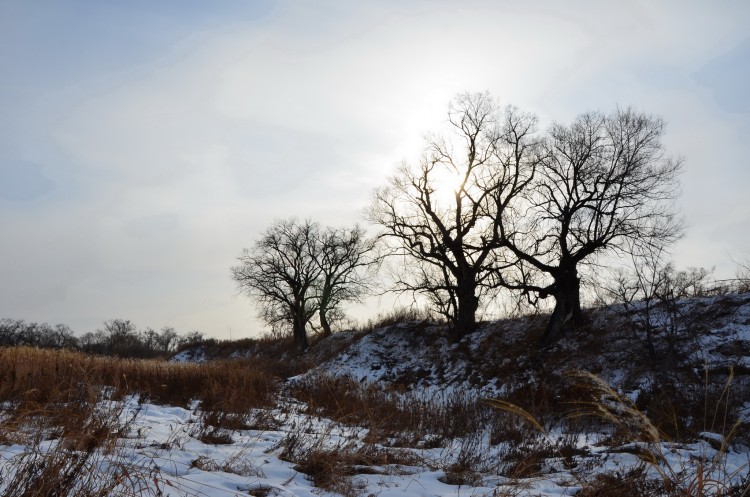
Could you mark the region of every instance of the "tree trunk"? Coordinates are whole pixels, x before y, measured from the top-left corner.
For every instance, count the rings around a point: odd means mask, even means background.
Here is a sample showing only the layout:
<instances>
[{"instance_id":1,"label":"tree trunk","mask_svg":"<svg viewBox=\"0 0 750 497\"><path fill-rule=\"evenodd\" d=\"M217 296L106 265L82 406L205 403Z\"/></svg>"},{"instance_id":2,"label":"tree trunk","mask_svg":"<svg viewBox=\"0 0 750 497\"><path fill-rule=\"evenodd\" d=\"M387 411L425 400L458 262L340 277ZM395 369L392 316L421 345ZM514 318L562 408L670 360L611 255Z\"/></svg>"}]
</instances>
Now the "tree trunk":
<instances>
[{"instance_id":1,"label":"tree trunk","mask_svg":"<svg viewBox=\"0 0 750 497\"><path fill-rule=\"evenodd\" d=\"M321 327L323 331L323 336L327 337L332 334L331 327L327 317L331 303L332 286L330 276L326 275L319 302L319 319Z\"/></svg>"},{"instance_id":2,"label":"tree trunk","mask_svg":"<svg viewBox=\"0 0 750 497\"><path fill-rule=\"evenodd\" d=\"M451 338L455 341L459 340L476 329L476 314L479 304L479 300L476 294L476 283L473 277L468 277L459 281L456 292L456 296L458 304L454 326L451 332Z\"/></svg>"},{"instance_id":3,"label":"tree trunk","mask_svg":"<svg viewBox=\"0 0 750 497\"><path fill-rule=\"evenodd\" d=\"M308 347L308 342L305 328L307 320L305 318L304 308L298 310L294 313L293 328L294 343L300 352L305 352Z\"/></svg>"},{"instance_id":4,"label":"tree trunk","mask_svg":"<svg viewBox=\"0 0 750 497\"><path fill-rule=\"evenodd\" d=\"M332 332L330 324L327 318L326 311L322 306L319 312L319 319L321 327L323 331L323 336L326 337L331 336Z\"/></svg>"},{"instance_id":5,"label":"tree trunk","mask_svg":"<svg viewBox=\"0 0 750 497\"><path fill-rule=\"evenodd\" d=\"M543 347L551 344L558 340L562 335L569 323L576 324L581 324L583 320L582 312L580 302L580 283L575 266L560 269L555 276L554 291L553 295L555 299L555 306L549 321L544 332L540 338L539 345Z\"/></svg>"}]
</instances>

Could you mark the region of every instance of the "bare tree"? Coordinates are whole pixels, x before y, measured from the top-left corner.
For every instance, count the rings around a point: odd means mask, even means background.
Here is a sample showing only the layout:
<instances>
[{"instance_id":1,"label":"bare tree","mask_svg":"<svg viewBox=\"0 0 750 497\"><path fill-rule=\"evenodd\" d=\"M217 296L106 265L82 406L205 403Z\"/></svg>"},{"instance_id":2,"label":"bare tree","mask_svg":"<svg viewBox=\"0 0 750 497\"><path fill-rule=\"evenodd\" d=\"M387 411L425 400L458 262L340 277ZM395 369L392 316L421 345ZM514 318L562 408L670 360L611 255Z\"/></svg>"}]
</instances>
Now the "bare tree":
<instances>
[{"instance_id":1,"label":"bare tree","mask_svg":"<svg viewBox=\"0 0 750 497\"><path fill-rule=\"evenodd\" d=\"M104 348L106 354L114 355L123 357L135 355L141 349L143 345L135 324L129 320L121 319L112 319L104 322L103 328L97 329L96 334L99 337L100 343Z\"/></svg>"},{"instance_id":2,"label":"bare tree","mask_svg":"<svg viewBox=\"0 0 750 497\"><path fill-rule=\"evenodd\" d=\"M156 344L158 345L158 349L162 352L167 353L171 352L175 350L179 340L180 336L173 327L164 326L160 331L156 339Z\"/></svg>"},{"instance_id":3,"label":"bare tree","mask_svg":"<svg viewBox=\"0 0 750 497\"><path fill-rule=\"evenodd\" d=\"M428 137L426 149L418 165L400 167L387 186L376 191L368 213L369 220L382 228L381 238L387 241L394 254L407 258L395 289L426 295L435 309L447 318L452 326L454 338L458 339L475 328L477 311L482 297L494 291L503 282L495 276L510 265L500 257L504 236L508 236L520 215L515 201L528 187L539 159L539 151L535 137L536 119L509 107L501 110L487 93L459 95L449 108L449 121L454 132L452 139Z\"/></svg>"},{"instance_id":4,"label":"bare tree","mask_svg":"<svg viewBox=\"0 0 750 497\"><path fill-rule=\"evenodd\" d=\"M690 336L692 327L686 320L690 317L685 312L685 306L679 302L683 299L711 295L725 290L710 280L712 270L692 267L682 270L676 270L665 247L657 246L635 248L630 255L632 260L629 268L618 268L613 271L614 277L602 282L598 290L606 294L606 303L613 305L621 305L625 315L629 318L636 343L640 342L643 346L653 371L658 375L679 365L679 342Z\"/></svg>"},{"instance_id":5,"label":"bare tree","mask_svg":"<svg viewBox=\"0 0 750 497\"><path fill-rule=\"evenodd\" d=\"M377 262L374 250L374 241L366 239L364 231L358 227L321 229L319 225L309 220L303 221L290 219L276 221L260 238L252 250L245 249L239 259L241 264L232 268L233 275L240 287L260 304L260 316L274 329L291 329L297 346L303 351L308 347L306 328L312 317L317 313L324 336L332 333L331 321L343 315L341 304L359 300L368 290L368 268Z\"/></svg>"},{"instance_id":6,"label":"bare tree","mask_svg":"<svg viewBox=\"0 0 750 497\"><path fill-rule=\"evenodd\" d=\"M318 262L320 245L318 241L319 237L319 226L310 220L302 221L290 219L275 221L262 235L252 249L244 249L239 259L241 264L232 268L233 276L240 288L257 301L260 305L260 317L272 326L287 325L291 327L295 344L303 352L308 346L306 327L311 318L318 309L314 286L322 272Z\"/></svg>"},{"instance_id":7,"label":"bare tree","mask_svg":"<svg viewBox=\"0 0 750 497\"><path fill-rule=\"evenodd\" d=\"M681 234L681 223L675 213L672 201L677 193L677 177L681 168L680 161L665 158L662 143L664 124L662 119L626 109L607 114L589 113L581 115L569 126L557 124L551 127L544 143L544 152L533 183L525 191L525 200L528 206L523 229L502 233L501 237L518 260L518 269L513 278L505 278L502 284L542 298L554 297L555 305L551 318L541 339L542 345L554 341L568 323L578 324L582 322L579 269L581 265L595 261L597 256L607 253L624 252L643 244L668 245Z\"/></svg>"},{"instance_id":8,"label":"bare tree","mask_svg":"<svg viewBox=\"0 0 750 497\"><path fill-rule=\"evenodd\" d=\"M64 348L76 348L77 344L77 340L71 329L67 326L63 324L58 324L54 326L44 323L27 323L22 320L4 319L0 319L0 346L15 346L22 345L45 348L53 348L57 349Z\"/></svg>"},{"instance_id":9,"label":"bare tree","mask_svg":"<svg viewBox=\"0 0 750 497\"><path fill-rule=\"evenodd\" d=\"M320 271L319 281L317 285L317 303L321 328L325 337L332 333L331 322L335 319L343 316L340 305L346 302L358 302L369 290L368 282L369 278L368 270L378 262L374 247L374 241L366 239L364 231L360 227L356 226L350 229L344 228L328 228L321 232L319 239L320 246L317 261Z\"/></svg>"},{"instance_id":10,"label":"bare tree","mask_svg":"<svg viewBox=\"0 0 750 497\"><path fill-rule=\"evenodd\" d=\"M205 336L201 331L197 330L192 330L185 335L178 338L176 344L175 349L179 350L179 349L188 347L200 344L206 340Z\"/></svg>"}]
</instances>

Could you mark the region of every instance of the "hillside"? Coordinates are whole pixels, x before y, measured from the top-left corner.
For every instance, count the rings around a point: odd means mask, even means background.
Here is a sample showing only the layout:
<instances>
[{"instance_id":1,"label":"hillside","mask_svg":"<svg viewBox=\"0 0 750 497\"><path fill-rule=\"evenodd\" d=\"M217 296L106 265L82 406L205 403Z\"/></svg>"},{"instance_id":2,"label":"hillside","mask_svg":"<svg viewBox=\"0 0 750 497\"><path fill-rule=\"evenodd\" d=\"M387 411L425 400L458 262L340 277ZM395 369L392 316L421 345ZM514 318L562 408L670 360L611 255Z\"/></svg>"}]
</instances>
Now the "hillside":
<instances>
[{"instance_id":1,"label":"hillside","mask_svg":"<svg viewBox=\"0 0 750 497\"><path fill-rule=\"evenodd\" d=\"M731 294L650 305L623 306L588 310L588 324L545 350L534 347L544 325L544 315L486 323L459 343L450 343L445 325L424 321L393 323L316 340L305 355L296 354L286 341L265 339L209 343L180 352L171 363L119 361L28 350L1 349L4 413L0 427L0 487L6 495L43 495L19 492L45 475L65 480L70 495L135 495L206 496L309 496L327 492L348 495L639 496L748 495L750 446L750 294ZM49 387L49 377L89 370L88 379L57 381L72 386L64 398ZM76 409L76 427L68 427L56 411L73 406L71 398L87 409ZM82 384L103 385L81 394ZM37 365L32 375L23 367L30 361Z\"/></svg>"},{"instance_id":2,"label":"hillside","mask_svg":"<svg viewBox=\"0 0 750 497\"><path fill-rule=\"evenodd\" d=\"M647 310L642 302L627 308L620 306L589 310L589 325L566 336L551 347L539 350L535 343L545 324L546 316L529 316L486 323L459 343L450 343L446 326L425 320L394 324L367 331L345 331L315 342L306 355L300 356L278 342L250 340L224 343L210 347L199 346L185 350L172 359L177 361L206 360L244 357L279 360L287 363L289 370L301 370L311 374L326 374L386 385L401 391L422 391L460 389L488 395L504 395L527 379L558 375L573 369L584 370L595 374L610 385L623 391L643 391L666 379L704 382L706 372L717 382L723 383L731 367L737 388L744 387L750 373L750 293L684 299L671 305L658 304Z\"/></svg>"}]
</instances>

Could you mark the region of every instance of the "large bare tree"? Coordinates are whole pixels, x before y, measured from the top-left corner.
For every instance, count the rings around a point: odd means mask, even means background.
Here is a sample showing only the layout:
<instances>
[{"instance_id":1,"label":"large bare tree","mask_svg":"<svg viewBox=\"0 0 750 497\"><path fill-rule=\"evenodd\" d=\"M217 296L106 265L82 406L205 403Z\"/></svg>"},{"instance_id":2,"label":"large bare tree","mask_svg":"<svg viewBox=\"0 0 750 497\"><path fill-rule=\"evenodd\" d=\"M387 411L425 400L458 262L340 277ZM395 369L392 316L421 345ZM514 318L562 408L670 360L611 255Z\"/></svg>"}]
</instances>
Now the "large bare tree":
<instances>
[{"instance_id":1,"label":"large bare tree","mask_svg":"<svg viewBox=\"0 0 750 497\"><path fill-rule=\"evenodd\" d=\"M458 339L475 328L480 299L503 283L495 276L511 264L501 257L504 240L520 215L515 201L528 187L539 159L539 149L535 136L536 119L509 107L500 109L487 93L459 95L451 105L448 115L453 134L447 137L428 137L426 148L418 164L401 166L386 186L376 191L368 213L368 218L382 229L380 234L395 254L407 258L397 277L396 290L425 294L437 311L444 315L452 326L454 338Z\"/></svg>"},{"instance_id":2,"label":"large bare tree","mask_svg":"<svg viewBox=\"0 0 750 497\"><path fill-rule=\"evenodd\" d=\"M550 128L543 143L544 152L533 182L524 191L524 201L529 208L523 218L524 229L501 232L500 237L517 258L519 272L499 274L505 285L542 298L555 297L555 308L541 339L542 345L554 341L568 324L582 322L579 269L581 265L595 261L599 255L628 251L643 244L670 244L681 232L681 221L675 213L673 201L678 192L677 181L682 162L665 157L662 142L664 123L662 119L628 109L605 114L593 112L581 115L570 125L555 124Z\"/></svg>"}]
</instances>

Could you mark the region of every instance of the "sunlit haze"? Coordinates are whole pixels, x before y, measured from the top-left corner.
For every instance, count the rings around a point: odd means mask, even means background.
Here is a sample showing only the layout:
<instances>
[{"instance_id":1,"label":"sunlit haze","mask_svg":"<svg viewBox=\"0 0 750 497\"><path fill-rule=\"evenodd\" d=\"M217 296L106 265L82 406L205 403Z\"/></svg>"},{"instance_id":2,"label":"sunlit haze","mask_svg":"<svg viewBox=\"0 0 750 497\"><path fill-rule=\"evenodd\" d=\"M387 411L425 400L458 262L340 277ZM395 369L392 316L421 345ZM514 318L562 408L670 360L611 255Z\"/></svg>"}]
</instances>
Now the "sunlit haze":
<instances>
[{"instance_id":1,"label":"sunlit haze","mask_svg":"<svg viewBox=\"0 0 750 497\"><path fill-rule=\"evenodd\" d=\"M538 115L541 129L555 121L568 122L580 112L630 106L665 118L667 153L684 159L681 202L688 233L673 251L677 266L716 267L715 278L732 278L735 264L750 254L750 2L648 1L593 2L417 1L144 1L113 2L3 0L0 4L0 234L0 317L66 324L79 334L96 329L106 319L128 318L141 328L169 326L221 338L255 336L263 331L251 301L239 294L230 272L238 256L275 217L309 217L327 225L366 224L362 214L374 189L383 184L401 162L418 162L426 134L444 128L449 101L460 91L488 91L501 102ZM362 318L383 311L391 301L375 299L351 311Z\"/></svg>"}]
</instances>

